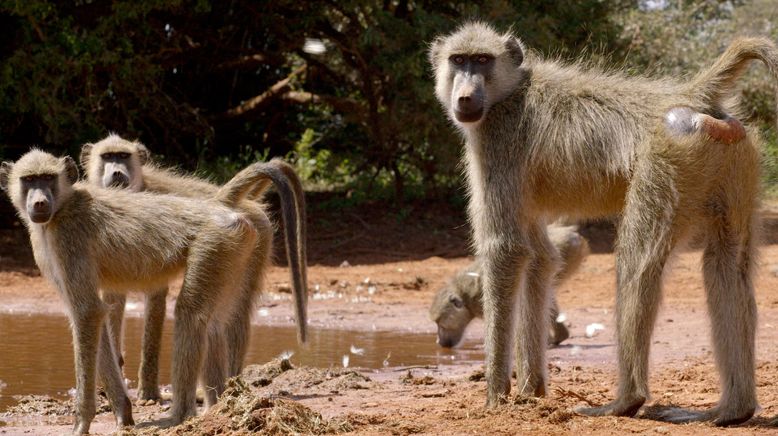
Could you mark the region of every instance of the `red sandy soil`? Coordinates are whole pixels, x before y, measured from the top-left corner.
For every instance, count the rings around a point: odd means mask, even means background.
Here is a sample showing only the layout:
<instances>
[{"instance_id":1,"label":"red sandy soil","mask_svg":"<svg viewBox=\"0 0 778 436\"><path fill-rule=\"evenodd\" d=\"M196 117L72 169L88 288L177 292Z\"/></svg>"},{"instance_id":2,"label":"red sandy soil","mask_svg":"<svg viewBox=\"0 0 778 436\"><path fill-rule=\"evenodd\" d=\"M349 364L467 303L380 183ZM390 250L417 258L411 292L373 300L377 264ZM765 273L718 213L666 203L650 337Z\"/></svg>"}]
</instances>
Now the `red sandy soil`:
<instances>
[{"instance_id":1,"label":"red sandy soil","mask_svg":"<svg viewBox=\"0 0 778 436\"><path fill-rule=\"evenodd\" d=\"M723 430L706 424L673 425L648 419L651 408L642 409L641 418L592 418L575 415L572 409L587 402L601 404L613 398L616 378L613 311L615 278L613 254L592 254L576 275L558 290L558 300L569 321L572 337L559 348L548 350L549 395L542 399L520 399L494 410L484 410L485 390L481 364L463 364L440 367L329 372L310 368L293 369L252 387L253 376L246 375L245 386L233 389L213 412L167 432L174 434L228 434L262 430L266 433L303 432L352 432L358 434L525 434L617 433L730 434L777 433L778 428L769 427L769 420L778 414L778 359L778 245L762 246L756 287L759 313L757 386L761 409L756 417L744 425ZM471 261L457 253L466 252L465 229L450 227L453 239L441 254L449 258L416 254L406 261L393 261L375 254L381 247L349 251L346 243L335 255L315 246L309 270L310 291L342 293L342 298L312 299L309 305L310 328L434 331L434 324L427 319L427 307L433 294L455 271ZM652 343L650 387L653 395L647 406L673 405L697 409L712 407L718 399L719 387L711 350L698 250L678 254L665 281L663 307L658 317ZM0 267L0 312L63 312L55 290L31 268L21 245L14 264ZM46 416L33 412L1 415L0 434L62 434L70 431L71 416ZM291 325L291 305L275 302L274 297L288 298L288 273L285 267L271 268L264 303L269 315L255 320L258 324ZM135 406L136 423L161 417L166 405ZM103 412L96 418L91 431L100 434L116 431L111 412ZM283 420L285 411L314 422L316 426L296 427ZM585 326L596 321L606 328L593 338L584 337ZM483 338L483 325L477 321L468 332L469 337ZM367 279L377 287L371 296L360 284ZM398 257L410 242L405 238L397 238ZM0 250L3 263L10 258ZM4 234L7 241L17 236ZM346 260L350 266L338 266Z\"/></svg>"}]
</instances>

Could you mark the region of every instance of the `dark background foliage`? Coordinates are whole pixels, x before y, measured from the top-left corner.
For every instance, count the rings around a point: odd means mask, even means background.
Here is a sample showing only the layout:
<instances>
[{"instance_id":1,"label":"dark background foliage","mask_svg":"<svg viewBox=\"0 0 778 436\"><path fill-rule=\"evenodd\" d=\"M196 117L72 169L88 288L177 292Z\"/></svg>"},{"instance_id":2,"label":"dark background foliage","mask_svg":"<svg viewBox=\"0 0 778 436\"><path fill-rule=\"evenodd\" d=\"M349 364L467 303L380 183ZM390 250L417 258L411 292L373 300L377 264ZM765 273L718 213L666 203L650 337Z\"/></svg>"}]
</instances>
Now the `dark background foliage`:
<instances>
[{"instance_id":1,"label":"dark background foliage","mask_svg":"<svg viewBox=\"0 0 778 436\"><path fill-rule=\"evenodd\" d=\"M284 156L295 162L309 189L343 191L343 201L357 202L372 196L400 202L416 198L461 198L458 162L461 143L436 103L425 49L436 33L449 32L465 19L482 19L518 33L526 44L548 55L573 58L583 54L634 72L654 71L678 74L693 72L712 59L737 33L776 33L776 18L769 0L741 1L536 0L450 1L317 1L179 0L99 1L1 0L0 15L0 159L15 159L33 144L56 153L77 155L82 143L98 140L109 132L141 140L164 162L222 180L248 162L272 156ZM755 119L766 126L773 122L775 103L769 78L761 72L750 76L747 94ZM773 145L766 152L768 169L775 154Z\"/></svg>"}]
</instances>

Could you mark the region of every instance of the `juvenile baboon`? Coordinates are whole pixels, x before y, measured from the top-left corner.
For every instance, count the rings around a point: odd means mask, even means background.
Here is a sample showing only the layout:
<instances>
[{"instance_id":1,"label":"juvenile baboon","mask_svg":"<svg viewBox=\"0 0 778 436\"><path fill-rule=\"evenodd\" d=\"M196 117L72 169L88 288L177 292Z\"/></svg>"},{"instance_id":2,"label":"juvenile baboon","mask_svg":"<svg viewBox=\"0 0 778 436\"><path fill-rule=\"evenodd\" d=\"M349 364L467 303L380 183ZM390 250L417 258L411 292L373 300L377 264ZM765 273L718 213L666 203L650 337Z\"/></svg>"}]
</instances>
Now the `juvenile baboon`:
<instances>
[{"instance_id":1,"label":"juvenile baboon","mask_svg":"<svg viewBox=\"0 0 778 436\"><path fill-rule=\"evenodd\" d=\"M227 374L226 326L234 316L244 282L254 282L257 276L247 264L258 237L256 218L235 209L247 194L271 178L279 178L277 166L261 162L247 167L221 188L212 199L197 199L98 188L79 182L77 164L69 157L61 158L33 149L15 163L3 162L0 168L0 186L7 193L28 230L36 262L43 273L57 288L67 305L73 334L77 384L75 433L87 433L95 413L95 360L119 425L133 424L131 408L104 320L107 308L98 295L98 288L114 293L159 289L178 273L184 272L184 281L176 302L172 372L173 402L170 416L161 425L177 424L196 413L195 391L199 376L208 388L220 394ZM206 395L206 407L213 404L213 397Z\"/></svg>"},{"instance_id":2,"label":"juvenile baboon","mask_svg":"<svg viewBox=\"0 0 778 436\"><path fill-rule=\"evenodd\" d=\"M477 260L455 275L435 296L430 308L430 317L437 325L437 343L444 347L454 347L460 342L467 326L473 318L483 318L481 263ZM577 231L576 226L560 226L552 225L547 228L551 242L561 258L560 270L555 273L552 289L555 289L576 272L583 260L589 253L588 242ZM559 309L553 291L551 291L548 344L558 345L569 337L569 331L563 322L558 321Z\"/></svg>"},{"instance_id":3,"label":"juvenile baboon","mask_svg":"<svg viewBox=\"0 0 778 436\"><path fill-rule=\"evenodd\" d=\"M112 134L94 144L84 144L80 159L90 184L101 187L120 187L136 192L142 191L196 198L212 198L218 191L219 187L204 180L159 167L150 161L150 153L143 144ZM280 161L270 163L278 167L280 177L274 179L281 199L285 236L300 340L305 340L305 308L307 287L305 247L305 205L301 182L292 168ZM248 199L239 202L236 209L256 217L256 226L261 236L252 252L250 264L257 278L256 282L245 283L235 317L228 326L229 364L229 376L240 374L248 345L252 307L256 296L263 285L265 271L270 262L272 227L261 203ZM165 313L165 298L167 286L146 295L145 324L139 378L139 399L159 399L158 360L161 334ZM114 342L120 351L125 298L123 294L104 294L104 300L113 304L108 319ZM258 196L267 186L261 184L248 196Z\"/></svg>"},{"instance_id":4,"label":"juvenile baboon","mask_svg":"<svg viewBox=\"0 0 778 436\"><path fill-rule=\"evenodd\" d=\"M486 331L487 406L495 406L510 390L510 345L515 336L519 394L542 395L546 392L545 337L549 285L558 259L545 231L545 225L561 214L574 219L621 215L617 246L617 329L619 384L615 401L601 407L581 409L583 414L633 416L648 397L648 349L661 294L661 280L664 267L673 250L697 230L705 237L703 273L722 394L717 406L704 412L670 411L663 418L675 421L712 420L721 425L740 423L751 417L757 405L754 382L754 337L756 313L753 291L755 213L759 192L759 138L756 130L742 127L734 85L751 60L759 59L778 77L778 53L773 43L763 38L737 38L712 66L688 80L637 77L546 59L526 49L513 33L501 34L483 23L467 23L450 35L438 37L428 51L436 79L435 92L448 116L466 140L464 158L470 195L469 208L477 254L482 263Z\"/></svg>"}]
</instances>

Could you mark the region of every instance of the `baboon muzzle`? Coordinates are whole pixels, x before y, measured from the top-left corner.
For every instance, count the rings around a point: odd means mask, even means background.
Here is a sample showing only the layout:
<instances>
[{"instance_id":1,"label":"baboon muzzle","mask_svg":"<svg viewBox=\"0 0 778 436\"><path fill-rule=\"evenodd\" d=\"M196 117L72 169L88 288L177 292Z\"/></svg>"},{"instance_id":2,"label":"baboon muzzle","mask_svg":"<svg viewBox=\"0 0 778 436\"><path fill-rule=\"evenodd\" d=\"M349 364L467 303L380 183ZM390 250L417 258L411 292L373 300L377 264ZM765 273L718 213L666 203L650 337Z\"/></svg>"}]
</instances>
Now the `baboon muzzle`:
<instances>
[{"instance_id":1,"label":"baboon muzzle","mask_svg":"<svg viewBox=\"0 0 778 436\"><path fill-rule=\"evenodd\" d=\"M129 186L129 179L123 172L115 171L111 176L109 185L110 187L125 188Z\"/></svg>"}]
</instances>

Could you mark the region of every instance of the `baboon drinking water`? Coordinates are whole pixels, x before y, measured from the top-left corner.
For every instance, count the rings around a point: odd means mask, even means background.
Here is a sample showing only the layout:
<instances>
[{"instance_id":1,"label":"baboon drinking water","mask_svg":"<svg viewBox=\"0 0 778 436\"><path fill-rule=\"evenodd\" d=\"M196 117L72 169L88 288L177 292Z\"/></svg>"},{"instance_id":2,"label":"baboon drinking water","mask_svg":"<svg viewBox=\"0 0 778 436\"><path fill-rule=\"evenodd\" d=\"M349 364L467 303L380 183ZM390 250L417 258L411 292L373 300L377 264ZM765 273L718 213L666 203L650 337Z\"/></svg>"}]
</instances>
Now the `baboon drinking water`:
<instances>
[{"instance_id":1,"label":"baboon drinking water","mask_svg":"<svg viewBox=\"0 0 778 436\"><path fill-rule=\"evenodd\" d=\"M481 263L477 260L466 268L456 274L447 285L437 292L430 307L430 317L437 325L437 343L444 347L455 347L461 340L467 326L473 318L483 318L483 305L482 301L483 291L481 276ZM556 273L553 281L549 322L549 343L557 345L569 337L569 332L564 323L558 320L559 310L554 293L557 287L575 273L584 259L589 253L588 243L577 231L576 226L562 226L550 225L548 229L549 237L554 247L558 252L561 259L560 269Z\"/></svg>"},{"instance_id":2,"label":"baboon drinking water","mask_svg":"<svg viewBox=\"0 0 778 436\"><path fill-rule=\"evenodd\" d=\"M0 186L9 196L28 230L36 262L44 275L55 285L67 306L73 335L76 370L76 433L87 433L95 413L96 362L119 426L133 424L131 407L104 321L107 308L98 295L98 289L116 293L139 290L146 291L159 289L183 271L184 281L176 302L172 372L173 402L170 416L162 425L175 425L196 414L195 390L199 376L210 391L222 392L227 372L226 327L233 318L245 282L255 282L257 276L248 264L258 236L256 216L235 209L259 185L278 177L278 168L266 163L257 163L241 171L210 199L196 199L98 188L79 182L77 164L69 157L59 158L38 150L31 150L15 163L3 162L0 168ZM206 394L206 406L213 405L213 397Z\"/></svg>"},{"instance_id":3,"label":"baboon drinking water","mask_svg":"<svg viewBox=\"0 0 778 436\"><path fill-rule=\"evenodd\" d=\"M704 412L671 410L662 418L674 421L712 420L721 425L739 423L751 418L757 405L754 380L754 342L756 315L753 286L755 215L759 193L759 138L756 130L743 127L733 87L751 60L759 59L778 77L778 53L773 43L763 38L737 38L711 67L686 80L634 77L582 65L547 60L530 51L511 33L500 34L486 24L470 23L432 42L429 53L435 76L435 92L446 113L466 140L464 158L470 195L469 210L478 257L482 260L486 338L487 405L494 406L510 391L510 346L515 339L519 394L543 395L546 391L545 337L549 286L558 260L544 227L561 214L574 219L621 215L617 245L617 301L616 305L619 381L616 400L601 407L581 409L583 414L633 416L648 398L648 356L651 335L661 295L662 272L671 253L696 231L704 236L703 273L722 395L717 406Z\"/></svg>"},{"instance_id":4,"label":"baboon drinking water","mask_svg":"<svg viewBox=\"0 0 778 436\"><path fill-rule=\"evenodd\" d=\"M212 198L220 187L201 179L185 175L157 166L150 161L150 153L144 145L136 141L129 141L113 134L94 144L84 144L80 159L89 183L95 186L125 188L134 192L141 191L197 198ZM274 179L281 201L288 261L290 270L300 340L305 340L305 309L307 290L305 236L305 205L301 182L293 169L281 161L274 160L267 164L278 168ZM238 375L241 371L249 339L251 315L256 295L262 287L265 272L270 263L273 228L261 204L247 198L237 204L236 210L247 213L256 218L259 237L248 262L257 280L244 283L235 317L228 324L229 376ZM159 399L158 360L161 334L165 313L165 296L168 290L167 285L146 295L145 322L139 378L138 396L142 399ZM108 319L114 342L120 351L125 298L123 294L105 293L104 300L111 305ZM249 196L256 196L263 192L267 185L260 184Z\"/></svg>"}]
</instances>

